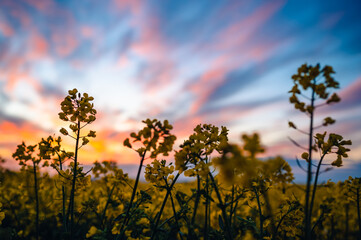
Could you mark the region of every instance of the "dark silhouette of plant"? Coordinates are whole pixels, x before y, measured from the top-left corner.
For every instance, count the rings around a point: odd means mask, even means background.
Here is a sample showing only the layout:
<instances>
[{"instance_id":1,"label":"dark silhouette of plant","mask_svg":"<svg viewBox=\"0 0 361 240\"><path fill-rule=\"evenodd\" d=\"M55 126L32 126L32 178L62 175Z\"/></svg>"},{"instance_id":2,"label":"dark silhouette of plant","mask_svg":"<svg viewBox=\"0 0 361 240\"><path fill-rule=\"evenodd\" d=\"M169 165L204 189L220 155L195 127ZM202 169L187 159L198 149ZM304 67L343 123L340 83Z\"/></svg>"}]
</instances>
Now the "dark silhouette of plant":
<instances>
[{"instance_id":1,"label":"dark silhouette of plant","mask_svg":"<svg viewBox=\"0 0 361 240\"><path fill-rule=\"evenodd\" d=\"M16 151L12 156L13 156L15 160L19 161L19 165L22 166L23 171L24 170L28 169L33 172L34 182L34 189L35 201L36 215L35 219L36 233L36 239L39 239L39 206L38 173L38 167L42 159L41 157L36 155L36 150L37 144L35 145L28 145L28 146L23 142L22 144L18 145ZM27 165L27 161L31 161L31 165Z\"/></svg>"},{"instance_id":2,"label":"dark silhouette of plant","mask_svg":"<svg viewBox=\"0 0 361 240\"><path fill-rule=\"evenodd\" d=\"M360 177L356 177L354 178L350 176L348 180L345 181L345 183L347 191L346 193L349 200L352 202L356 203L357 215L358 230L359 239L361 239L361 216L360 212L361 190L361 179Z\"/></svg>"},{"instance_id":3,"label":"dark silhouette of plant","mask_svg":"<svg viewBox=\"0 0 361 240\"><path fill-rule=\"evenodd\" d=\"M137 174L130 201L126 212L124 216L122 214L117 217L117 219L123 218L123 222L117 239L123 239L125 231L125 226L127 226L129 222L131 209L134 207L133 204L136 194L142 167L148 153L150 153L149 158L154 159L159 155L168 156L169 152L172 151L174 142L177 138L169 132L174 127L169 124L168 120L165 120L162 124L162 122L155 119L152 120L148 119L142 122L146 124L144 128L137 133L131 133L132 142L140 142L142 146L134 150L139 154L140 158L140 162ZM124 146L134 149L133 148L129 138L124 140Z\"/></svg>"},{"instance_id":4,"label":"dark silhouette of plant","mask_svg":"<svg viewBox=\"0 0 361 240\"><path fill-rule=\"evenodd\" d=\"M61 148L61 144L62 140L60 136L56 138L51 136L45 139L43 138L38 144L40 153L43 159L52 160L50 166L55 169L58 173L60 177L65 178L65 180L70 180L65 177L66 173L63 171L64 165L63 165L66 160L70 159L74 156L74 152L68 152ZM64 232L67 232L66 206L66 183L63 181L61 181L62 201L62 213L61 217L63 224ZM43 166L49 166L48 162Z\"/></svg>"},{"instance_id":5,"label":"dark silhouette of plant","mask_svg":"<svg viewBox=\"0 0 361 240\"><path fill-rule=\"evenodd\" d=\"M197 196L193 212L194 217L199 203L200 181L199 176L207 182L207 178L209 177L212 186L216 194L218 201L218 205L222 212L222 216L219 216L219 222L226 239L233 239L232 228L231 230L230 219L226 210L227 206L224 202L217 182L209 168L211 164L210 159L212 153L215 152L222 154L224 149L228 144L228 129L224 127L219 128L210 124L200 124L194 129L194 133L180 146L182 148L175 155L175 162L176 168L179 172L179 174L183 172L185 176L197 176ZM207 209L207 205L204 207ZM206 225L207 221L205 221Z\"/></svg>"},{"instance_id":6,"label":"dark silhouette of plant","mask_svg":"<svg viewBox=\"0 0 361 240\"><path fill-rule=\"evenodd\" d=\"M293 122L289 122L289 127L296 129L308 136L308 143L307 152L302 153L302 158L307 161L307 175L304 214L305 214L304 222L305 226L304 233L304 238L308 240L312 238L312 228L311 224L312 212L317 185L318 178L322 162L327 154L334 153L337 155L337 159L331 165L339 167L342 165L342 158L347 156L348 149L343 146L350 145L351 141L347 140L343 140L342 136L333 133L329 134L328 140L325 139L326 133L322 134L314 134L314 129L335 123L335 120L330 117L324 118L323 123L319 126L314 127L315 113L317 108L341 101L336 93L330 94L331 89L339 88L339 84L332 76L334 72L332 67L326 66L321 69L319 64L314 66L303 64L292 77L295 86L288 92L292 94L289 99L296 109L306 114L309 118L309 131L299 130ZM316 161L318 165L314 165L312 155L313 151L318 151L320 154L320 159ZM316 167L315 179L313 183L313 188L311 194L311 188L313 171L313 167ZM298 146L302 146L296 142L293 141ZM318 100L323 102L317 103Z\"/></svg>"},{"instance_id":7,"label":"dark silhouette of plant","mask_svg":"<svg viewBox=\"0 0 361 240\"><path fill-rule=\"evenodd\" d=\"M66 215L67 223L69 223L69 215L70 217L70 224L68 230L70 229L70 238L73 239L74 237L74 208L75 202L74 200L76 184L77 177L83 176L78 170L79 161L78 163L78 150L89 142L88 138L95 137L95 131L90 131L85 135L81 135L81 130L87 125L95 121L96 110L94 108L94 104L90 103L95 99L86 93L81 95L76 88L68 91L69 95L61 102L61 110L62 110L59 114L59 118L64 121L68 121L71 122L69 126L71 130L70 134L65 128L61 128L60 132L64 135L73 138L75 141L75 150L74 157L72 157L73 162L70 163L71 168L72 172L72 183L67 214Z\"/></svg>"},{"instance_id":8,"label":"dark silhouette of plant","mask_svg":"<svg viewBox=\"0 0 361 240\"><path fill-rule=\"evenodd\" d=\"M226 205L231 205L231 212L240 222L239 227L244 228L253 227L254 235L258 239L271 236L276 237L278 231L275 222L268 193L271 188L285 188L285 185L289 183L293 180L293 175L290 167L286 161L280 157L271 158L266 160L261 160L257 158L257 154L265 152L265 148L261 145L259 134L255 133L251 135L242 134L243 147L233 144L229 144L224 150L221 156L213 159L213 164L219 171L219 177L226 183L232 185L232 193L231 202ZM236 216L237 207L239 199L244 198L244 192L250 197L251 201L255 201L257 215L247 219ZM234 197L234 189L238 189L240 193ZM256 217L260 220L257 226L253 218ZM270 229L265 229L265 225L268 225ZM267 224L264 223L268 220ZM233 203L235 203L233 208Z\"/></svg>"}]
</instances>

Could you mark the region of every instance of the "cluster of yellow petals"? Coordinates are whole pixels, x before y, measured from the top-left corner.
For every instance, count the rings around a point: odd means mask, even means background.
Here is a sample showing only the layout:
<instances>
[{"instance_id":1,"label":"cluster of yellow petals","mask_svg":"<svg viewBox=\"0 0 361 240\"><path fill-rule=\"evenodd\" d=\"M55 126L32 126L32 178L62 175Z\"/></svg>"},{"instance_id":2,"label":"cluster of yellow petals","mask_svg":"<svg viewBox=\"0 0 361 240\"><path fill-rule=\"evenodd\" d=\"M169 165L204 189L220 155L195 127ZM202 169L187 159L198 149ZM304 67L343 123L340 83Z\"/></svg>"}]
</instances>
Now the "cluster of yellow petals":
<instances>
[{"instance_id":1,"label":"cluster of yellow petals","mask_svg":"<svg viewBox=\"0 0 361 240\"><path fill-rule=\"evenodd\" d=\"M164 160L160 161L156 159L150 164L147 164L147 165L145 169L145 178L148 182L162 185L165 181L166 179L168 182L173 180L174 179L174 175L170 175L174 172L174 166L172 165L166 165L166 161Z\"/></svg>"}]
</instances>

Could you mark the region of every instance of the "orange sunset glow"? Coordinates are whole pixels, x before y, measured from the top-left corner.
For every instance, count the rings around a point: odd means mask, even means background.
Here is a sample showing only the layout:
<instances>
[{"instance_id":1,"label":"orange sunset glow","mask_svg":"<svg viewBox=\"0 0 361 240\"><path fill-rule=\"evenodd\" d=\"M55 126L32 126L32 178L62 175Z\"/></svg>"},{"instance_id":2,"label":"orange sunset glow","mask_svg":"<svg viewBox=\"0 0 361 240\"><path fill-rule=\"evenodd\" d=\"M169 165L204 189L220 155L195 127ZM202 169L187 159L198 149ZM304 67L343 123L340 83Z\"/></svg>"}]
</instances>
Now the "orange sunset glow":
<instances>
[{"instance_id":1,"label":"orange sunset glow","mask_svg":"<svg viewBox=\"0 0 361 240\"><path fill-rule=\"evenodd\" d=\"M162 5L149 1L127 0L108 0L99 2L65 1L1 0L0 6L0 154L6 161L3 166L13 169L19 168L11 155L22 141L33 144L50 135L59 136L59 129L68 125L59 119L60 104L69 90L75 88L94 97L94 104L97 111L97 120L86 128L97 132L97 137L80 151L80 162L86 166L96 161L113 160L121 165L138 164L138 154L123 146L124 139L144 126L142 120L149 118L168 119L174 127L173 132L177 137L175 149L190 135L197 124L208 123L229 128L230 141L239 144L241 134L258 132L267 150L263 157L282 155L292 163L300 150L289 141L288 136L302 142L304 138L288 128L288 121L292 120L306 127L305 117L294 111L288 100L292 82L291 77L302 63L330 65L336 70L335 79L341 83L338 91L342 102L319 110L317 122L332 114L337 121L328 131L336 131L353 141L348 160L343 163L351 173L360 169L361 159L361 83L359 29L361 22L355 6L347 5L314 3L307 12L297 10L300 4L287 1L218 1L214 4L209 4L205 1L162 1ZM72 148L72 139L63 137L66 148ZM338 176L335 172L326 177Z\"/></svg>"}]
</instances>

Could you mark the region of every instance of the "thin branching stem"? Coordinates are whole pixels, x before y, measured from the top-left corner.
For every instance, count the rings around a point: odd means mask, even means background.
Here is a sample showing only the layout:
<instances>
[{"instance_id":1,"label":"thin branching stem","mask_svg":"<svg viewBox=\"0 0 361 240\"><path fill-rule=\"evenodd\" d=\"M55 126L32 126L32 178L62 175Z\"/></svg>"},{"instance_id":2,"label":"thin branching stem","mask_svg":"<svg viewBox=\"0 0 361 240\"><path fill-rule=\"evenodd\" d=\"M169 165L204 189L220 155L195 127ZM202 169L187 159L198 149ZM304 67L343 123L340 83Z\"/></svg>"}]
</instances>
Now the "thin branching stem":
<instances>
[{"instance_id":1,"label":"thin branching stem","mask_svg":"<svg viewBox=\"0 0 361 240\"><path fill-rule=\"evenodd\" d=\"M209 213L208 209L209 201L209 179L207 174L206 181L205 189L206 193L205 205L205 209L204 232L204 240L208 240L208 217ZM207 159L206 162L207 164Z\"/></svg>"},{"instance_id":2,"label":"thin branching stem","mask_svg":"<svg viewBox=\"0 0 361 240\"><path fill-rule=\"evenodd\" d=\"M132 207L139 181L142 167L144 162L147 151L144 151L141 157L141 159L137 174L131 197L128 208L120 230L120 233L117 238L118 240L120 236L120 238L123 239L124 235L124 227L128 224L129 220L130 211Z\"/></svg>"},{"instance_id":3,"label":"thin branching stem","mask_svg":"<svg viewBox=\"0 0 361 240\"><path fill-rule=\"evenodd\" d=\"M198 173L197 174L197 187L196 198L195 200L193 213L191 221L191 225L193 226L195 221L197 211L199 202L200 200L200 177Z\"/></svg>"},{"instance_id":4,"label":"thin branching stem","mask_svg":"<svg viewBox=\"0 0 361 240\"><path fill-rule=\"evenodd\" d=\"M163 211L167 200L169 195L172 192L168 191L167 191L164 199L158 214L156 216L156 222L153 229L151 239L154 239L156 235L158 228L159 222ZM173 180L172 183L169 188L171 190L172 190L174 185L179 177L180 177L181 173L179 171ZM190 161L188 160L187 160L184 165L188 165L186 164Z\"/></svg>"},{"instance_id":5,"label":"thin branching stem","mask_svg":"<svg viewBox=\"0 0 361 240\"><path fill-rule=\"evenodd\" d=\"M171 203L174 215L178 230L179 235L181 239L182 240L183 240L183 238L181 234L179 233L180 227L178 216L176 211L174 201L172 196L170 187L166 179L164 179L166 186L168 192L169 190L170 194Z\"/></svg>"},{"instance_id":6,"label":"thin branching stem","mask_svg":"<svg viewBox=\"0 0 361 240\"><path fill-rule=\"evenodd\" d=\"M305 232L304 234L305 240L310 240L311 238L311 214L309 206L310 202L310 192L312 177L312 166L313 136L313 129L314 113L315 91L314 87L312 88L311 101L311 107L312 111L310 111L310 115L309 136L308 157L307 179L306 187L305 204ZM317 84L316 83L316 79L313 79L313 85Z\"/></svg>"},{"instance_id":7,"label":"thin branching stem","mask_svg":"<svg viewBox=\"0 0 361 240\"><path fill-rule=\"evenodd\" d=\"M260 224L259 228L260 230L260 234L259 239L263 240L263 220L262 209L260 201L260 198L258 194L258 190L254 187L253 186L253 191L255 194L257 202L258 207L258 211L260 220Z\"/></svg>"},{"instance_id":8,"label":"thin branching stem","mask_svg":"<svg viewBox=\"0 0 361 240\"><path fill-rule=\"evenodd\" d=\"M78 151L80 131L80 120L78 120L77 125L78 129L77 134L75 149L74 162L74 168L73 173L72 186L70 195L70 199L69 204L67 217L68 216L70 211L70 239L74 239L74 209L75 191L76 183L78 158Z\"/></svg>"},{"instance_id":9,"label":"thin branching stem","mask_svg":"<svg viewBox=\"0 0 361 240\"><path fill-rule=\"evenodd\" d=\"M315 176L314 184L312 192L311 200L310 205L310 214L312 214L312 213L314 202L315 197L316 193L318 179L320 172L320 168L323 160L326 154L325 152L320 159L318 164Z\"/></svg>"},{"instance_id":10,"label":"thin branching stem","mask_svg":"<svg viewBox=\"0 0 361 240\"><path fill-rule=\"evenodd\" d=\"M39 202L38 191L37 174L37 167L35 161L33 161L33 168L34 186L35 199L36 205L36 217L35 221L36 223L36 239L38 240L39 238Z\"/></svg>"},{"instance_id":11,"label":"thin branching stem","mask_svg":"<svg viewBox=\"0 0 361 240\"><path fill-rule=\"evenodd\" d=\"M116 186L116 184L114 183L111 190L110 191L108 195L107 201L101 216L100 223L101 221L101 225L104 229L105 226L103 225L105 225L104 220L106 216L106 212L108 207L111 200L112 195L114 190Z\"/></svg>"},{"instance_id":12,"label":"thin branching stem","mask_svg":"<svg viewBox=\"0 0 361 240\"><path fill-rule=\"evenodd\" d=\"M219 203L219 205L222 211L223 219L225 223L225 233L226 239L230 240L233 239L231 230L228 217L227 216L226 207L223 202L219 189L211 172L209 172L209 176L212 184L217 196Z\"/></svg>"},{"instance_id":13,"label":"thin branching stem","mask_svg":"<svg viewBox=\"0 0 361 240\"><path fill-rule=\"evenodd\" d=\"M361 223L360 208L360 189L359 186L356 190L356 196L357 212L358 221L359 233L359 239L361 239Z\"/></svg>"}]
</instances>

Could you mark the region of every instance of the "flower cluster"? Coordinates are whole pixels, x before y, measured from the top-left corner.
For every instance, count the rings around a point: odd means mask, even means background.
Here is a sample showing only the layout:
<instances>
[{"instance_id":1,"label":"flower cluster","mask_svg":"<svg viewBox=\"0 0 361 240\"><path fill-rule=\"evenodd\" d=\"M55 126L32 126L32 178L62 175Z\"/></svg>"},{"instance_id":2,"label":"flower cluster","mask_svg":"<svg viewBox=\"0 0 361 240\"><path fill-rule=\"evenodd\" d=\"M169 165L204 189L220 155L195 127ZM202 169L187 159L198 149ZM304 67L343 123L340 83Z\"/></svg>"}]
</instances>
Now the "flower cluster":
<instances>
[{"instance_id":1,"label":"flower cluster","mask_svg":"<svg viewBox=\"0 0 361 240\"><path fill-rule=\"evenodd\" d=\"M330 153L334 153L337 155L337 159L331 163L333 166L337 166L338 167L342 166L342 158L344 158L348 157L348 156L347 152L351 150L345 147L346 145L350 145L352 144L351 140L343 140L343 137L340 135L332 133L329 134L329 136L328 140L325 140L325 139L327 132L322 133L324 134L317 133L315 137L315 142L317 147L320 151L322 155L322 160L325 155ZM308 161L309 157L309 153L305 152L300 156L307 161Z\"/></svg>"},{"instance_id":2,"label":"flower cluster","mask_svg":"<svg viewBox=\"0 0 361 240\"><path fill-rule=\"evenodd\" d=\"M228 144L228 129L225 127L221 127L221 129L213 125L209 124L200 124L196 126L193 134L180 146L181 150L177 151L175 155L175 160L176 170L182 172L188 169L189 166L186 164L193 164L195 168L200 169L204 172L209 172L208 166L201 163L201 162L208 161L208 157L215 151L221 154L225 148ZM200 166L196 167L198 164L203 164ZM189 172L186 174L190 174Z\"/></svg>"},{"instance_id":3,"label":"flower cluster","mask_svg":"<svg viewBox=\"0 0 361 240\"><path fill-rule=\"evenodd\" d=\"M35 157L33 157L33 153L35 152L35 147L36 149L37 145L32 145L26 146L24 142L21 143L23 144L18 145L15 153L12 155L15 160L18 160L20 165L24 166L28 160L30 160L35 161Z\"/></svg>"},{"instance_id":4,"label":"flower cluster","mask_svg":"<svg viewBox=\"0 0 361 240\"><path fill-rule=\"evenodd\" d=\"M2 221L5 217L5 214L2 210L1 212L2 204L0 201L0 226L2 222Z\"/></svg>"},{"instance_id":5,"label":"flower cluster","mask_svg":"<svg viewBox=\"0 0 361 240\"><path fill-rule=\"evenodd\" d=\"M137 149L135 149L141 157L147 152L150 151L151 153L150 158L156 158L160 153L164 156L168 156L169 152L173 150L173 145L177 137L169 132L173 129L173 126L169 124L168 120L164 120L163 123L155 119L152 120L148 119L142 122L146 124L144 128L137 133L131 133L131 138L133 138L133 142L141 142L143 146ZM125 138L123 145L129 148L133 148L129 138Z\"/></svg>"},{"instance_id":6,"label":"flower cluster","mask_svg":"<svg viewBox=\"0 0 361 240\"><path fill-rule=\"evenodd\" d=\"M174 167L171 162L167 167L165 159L160 161L155 159L151 164L147 164L145 168L145 177L146 181L159 185L163 185L166 180L168 182L173 180L175 175L171 174L174 172Z\"/></svg>"},{"instance_id":7,"label":"flower cluster","mask_svg":"<svg viewBox=\"0 0 361 240\"><path fill-rule=\"evenodd\" d=\"M95 178L99 178L102 175L106 183L109 183L109 185L118 184L124 184L127 180L128 182L128 174L125 174L122 169L118 168L115 161L104 161L100 163L96 161L95 163L94 161L94 166L92 169L92 174L93 172Z\"/></svg>"},{"instance_id":8,"label":"flower cluster","mask_svg":"<svg viewBox=\"0 0 361 240\"><path fill-rule=\"evenodd\" d=\"M90 123L96 120L95 115L96 111L93 103L90 102L94 100L94 98L85 93L81 96L77 89L73 89L68 91L69 95L63 100L61 104L61 108L62 112L59 113L59 118L65 121ZM77 128L74 125L73 128Z\"/></svg>"},{"instance_id":9,"label":"flower cluster","mask_svg":"<svg viewBox=\"0 0 361 240\"><path fill-rule=\"evenodd\" d=\"M62 111L58 114L60 119L65 121L69 121L72 123L68 126L74 134L78 136L80 131L84 126L93 122L96 118L95 116L97 112L94 108L94 104L90 103L95 99L86 93L82 94L84 95L79 94L77 89L73 89L68 91L69 95L65 97L61 104L61 109ZM88 138L92 138L96 137L95 131L89 131L88 135L81 136L82 140L82 145L85 145L90 142ZM64 128L61 128L60 131L65 136L69 135L69 131Z\"/></svg>"},{"instance_id":10,"label":"flower cluster","mask_svg":"<svg viewBox=\"0 0 361 240\"><path fill-rule=\"evenodd\" d=\"M302 90L312 89L316 95L315 97L326 100L326 103L329 104L340 101L340 99L336 93L334 93L330 96L330 94L326 91L330 88L339 88L339 82L335 81L331 74L335 73L332 67L326 66L322 69L320 69L320 65L313 66L305 64L298 69L298 73L292 76L294 83L293 88L288 92L293 94L289 99L290 103L294 104L295 108L303 112L310 113L314 111L314 106L308 105L304 102L301 101L298 97L298 95L303 95L299 89L299 85L304 89ZM323 77L323 81L320 81L319 77L322 75Z\"/></svg>"}]
</instances>

